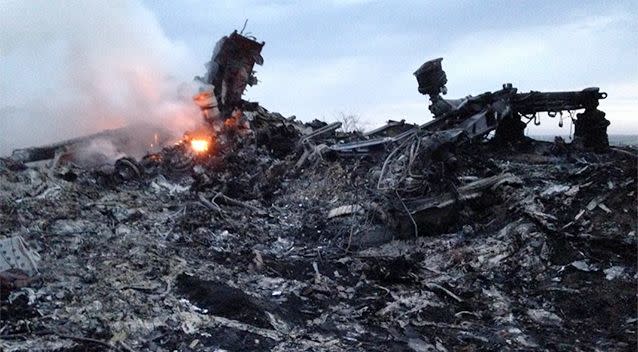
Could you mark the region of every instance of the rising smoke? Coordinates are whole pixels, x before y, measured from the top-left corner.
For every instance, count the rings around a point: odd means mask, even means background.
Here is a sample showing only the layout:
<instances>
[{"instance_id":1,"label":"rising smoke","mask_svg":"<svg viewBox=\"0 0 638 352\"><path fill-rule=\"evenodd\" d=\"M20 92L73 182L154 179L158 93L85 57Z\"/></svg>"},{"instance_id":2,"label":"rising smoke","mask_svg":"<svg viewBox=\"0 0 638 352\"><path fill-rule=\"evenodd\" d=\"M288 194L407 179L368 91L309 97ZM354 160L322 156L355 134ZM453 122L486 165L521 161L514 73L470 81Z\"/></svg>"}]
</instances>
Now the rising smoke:
<instances>
[{"instance_id":1,"label":"rising smoke","mask_svg":"<svg viewBox=\"0 0 638 352\"><path fill-rule=\"evenodd\" d=\"M0 156L8 154L12 149L54 142L132 123L142 122L156 124L175 132L177 137L200 122L199 111L192 101L193 87L190 82L193 72L184 72L184 67L200 67L189 60L185 47L167 38L152 13L136 1L116 0L66 1L0 0Z\"/></svg>"}]
</instances>

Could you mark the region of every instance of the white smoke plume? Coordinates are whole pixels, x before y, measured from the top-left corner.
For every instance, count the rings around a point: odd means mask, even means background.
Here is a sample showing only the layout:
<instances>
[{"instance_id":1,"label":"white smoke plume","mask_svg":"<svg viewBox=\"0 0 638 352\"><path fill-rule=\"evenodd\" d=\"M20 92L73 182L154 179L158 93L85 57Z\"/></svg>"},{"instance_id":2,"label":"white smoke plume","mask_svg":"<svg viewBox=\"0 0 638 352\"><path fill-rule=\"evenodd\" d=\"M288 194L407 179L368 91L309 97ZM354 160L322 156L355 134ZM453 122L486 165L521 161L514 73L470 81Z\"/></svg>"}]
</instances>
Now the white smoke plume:
<instances>
[{"instance_id":1,"label":"white smoke plume","mask_svg":"<svg viewBox=\"0 0 638 352\"><path fill-rule=\"evenodd\" d=\"M192 101L193 89L190 83L194 75L184 67L194 68L185 47L167 38L153 14L140 3L133 0L76 0L39 1L33 0L0 0L0 156L7 155L12 149L50 143L132 123L144 122L159 125L175 132L177 137L201 121L199 110Z\"/></svg>"}]
</instances>

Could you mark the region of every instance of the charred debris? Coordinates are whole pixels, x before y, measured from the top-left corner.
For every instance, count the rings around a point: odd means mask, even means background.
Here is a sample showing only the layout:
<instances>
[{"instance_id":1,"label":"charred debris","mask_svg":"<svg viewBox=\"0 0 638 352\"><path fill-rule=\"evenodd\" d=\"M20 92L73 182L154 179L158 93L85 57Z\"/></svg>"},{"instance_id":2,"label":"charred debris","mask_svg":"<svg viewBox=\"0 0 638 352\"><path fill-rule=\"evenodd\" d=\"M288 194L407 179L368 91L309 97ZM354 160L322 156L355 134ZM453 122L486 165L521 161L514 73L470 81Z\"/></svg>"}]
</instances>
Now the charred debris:
<instances>
[{"instance_id":1,"label":"charred debris","mask_svg":"<svg viewBox=\"0 0 638 352\"><path fill-rule=\"evenodd\" d=\"M236 32L218 42L195 100L206 124L171 145L165 134L129 134L123 128L46 146L16 150L11 157L0 159L0 345L4 351L50 350L193 351L250 350L470 351L487 350L636 350L636 159L634 150L610 147L607 138L608 121L597 105L607 95L594 88L570 92L520 92L509 83L499 90L455 100L445 98L447 79L440 58L427 62L415 72L419 92L428 96L434 119L419 125L396 120L370 132L342 132L340 123L301 122L242 99L245 88L257 83L253 66L262 64L262 43ZM140 158L124 157L110 163L82 159L79 152L97 138L108 138L121 147L150 138L165 148ZM539 142L524 136L526 124L538 123L541 112L575 124L574 141Z\"/></svg>"}]
</instances>

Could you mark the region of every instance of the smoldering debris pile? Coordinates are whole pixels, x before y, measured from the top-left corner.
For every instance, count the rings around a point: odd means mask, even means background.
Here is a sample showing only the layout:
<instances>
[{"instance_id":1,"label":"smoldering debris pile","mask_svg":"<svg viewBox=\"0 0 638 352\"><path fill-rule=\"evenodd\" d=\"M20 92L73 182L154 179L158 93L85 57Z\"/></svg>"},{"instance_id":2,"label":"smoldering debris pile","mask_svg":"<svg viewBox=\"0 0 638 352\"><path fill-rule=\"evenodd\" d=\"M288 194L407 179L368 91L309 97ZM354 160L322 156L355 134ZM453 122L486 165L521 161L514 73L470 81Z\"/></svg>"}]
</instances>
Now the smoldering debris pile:
<instances>
[{"instance_id":1,"label":"smoldering debris pile","mask_svg":"<svg viewBox=\"0 0 638 352\"><path fill-rule=\"evenodd\" d=\"M24 164L18 157L0 159L0 265L1 303L0 346L7 351L48 350L196 351L271 350L449 351L454 350L636 350L637 175L635 150L606 147L605 121L597 109L598 90L554 93L518 93L511 86L459 102L440 98L446 79L436 59L416 72L423 94L430 94L436 120L419 126L393 120L375 131L343 133L338 123L301 123L240 99L246 84L253 83L252 64L261 62L258 47L232 35L219 44L204 82L211 85L198 99L209 127L142 158L124 157L111 164L87 167L56 148L48 164ZM520 122L535 112L579 109L587 109L578 118L577 143L533 141L520 135ZM229 65L229 59L216 59L239 50L241 64ZM197 152L189 143L201 137L211 144ZM487 141L484 136L495 130L498 137Z\"/></svg>"}]
</instances>

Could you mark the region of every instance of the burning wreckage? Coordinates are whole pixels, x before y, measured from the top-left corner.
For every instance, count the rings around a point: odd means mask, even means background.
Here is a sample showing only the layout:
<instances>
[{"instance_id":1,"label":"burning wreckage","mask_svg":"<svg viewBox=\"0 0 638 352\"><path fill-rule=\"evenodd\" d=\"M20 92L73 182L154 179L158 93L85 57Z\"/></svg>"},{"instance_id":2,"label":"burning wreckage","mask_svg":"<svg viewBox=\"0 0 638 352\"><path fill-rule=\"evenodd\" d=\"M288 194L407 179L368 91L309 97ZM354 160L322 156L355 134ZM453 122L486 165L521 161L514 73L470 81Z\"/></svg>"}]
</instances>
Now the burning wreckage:
<instances>
[{"instance_id":1,"label":"burning wreckage","mask_svg":"<svg viewBox=\"0 0 638 352\"><path fill-rule=\"evenodd\" d=\"M341 123L300 122L241 99L246 86L256 84L254 65L264 63L260 53L264 44L236 32L218 42L195 100L206 123L171 146L164 134L133 135L121 129L41 147L16 150L11 157L0 159L0 288L0 346L7 351L34 350L353 350L447 351L452 350L636 350L636 151L608 146L605 114L596 108L607 95L595 87L573 92L519 92L509 83L500 90L456 100L444 99L447 79L439 58L427 62L415 72L419 92L429 96L434 119L418 126L396 120L367 133L340 131ZM165 148L140 159L125 157L107 165L77 157L80 151L97 138L107 138L122 148L149 139ZM524 136L523 129L543 112L561 119L565 111L575 124L574 141L538 142ZM52 160L46 165L24 165L40 160Z\"/></svg>"}]
</instances>

